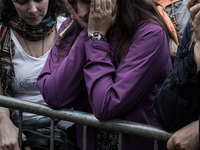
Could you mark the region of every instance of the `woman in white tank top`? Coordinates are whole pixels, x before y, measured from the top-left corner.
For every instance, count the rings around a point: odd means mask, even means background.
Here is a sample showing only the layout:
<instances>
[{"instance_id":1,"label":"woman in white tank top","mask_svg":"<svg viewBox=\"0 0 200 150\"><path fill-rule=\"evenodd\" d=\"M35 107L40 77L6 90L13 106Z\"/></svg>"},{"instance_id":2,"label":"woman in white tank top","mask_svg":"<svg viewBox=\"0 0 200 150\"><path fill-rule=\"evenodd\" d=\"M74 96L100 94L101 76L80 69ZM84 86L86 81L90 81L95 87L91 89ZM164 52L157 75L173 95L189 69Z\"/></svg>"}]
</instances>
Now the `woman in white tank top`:
<instances>
[{"instance_id":1,"label":"woman in white tank top","mask_svg":"<svg viewBox=\"0 0 200 150\"><path fill-rule=\"evenodd\" d=\"M44 104L43 99L38 89L36 84L36 80L39 74L43 67L48 55L49 51L53 45L56 37L57 31L60 27L62 22L67 18L61 16L61 14L64 14L66 10L63 4L64 4L62 0L0 0L0 31L1 55L0 59L1 65L1 85L0 91L2 95L12 96L13 97L38 103ZM6 149L19 150L18 137L18 128L12 123L17 123L18 119L14 117L12 121L9 116L16 116L17 112L12 112L7 108L0 107L0 149ZM49 123L47 118L33 114L27 113L23 113L23 126L35 124L39 126L41 123L45 124ZM26 137L23 133L22 137L22 141L26 141ZM32 120L27 120L27 118Z\"/></svg>"}]
</instances>

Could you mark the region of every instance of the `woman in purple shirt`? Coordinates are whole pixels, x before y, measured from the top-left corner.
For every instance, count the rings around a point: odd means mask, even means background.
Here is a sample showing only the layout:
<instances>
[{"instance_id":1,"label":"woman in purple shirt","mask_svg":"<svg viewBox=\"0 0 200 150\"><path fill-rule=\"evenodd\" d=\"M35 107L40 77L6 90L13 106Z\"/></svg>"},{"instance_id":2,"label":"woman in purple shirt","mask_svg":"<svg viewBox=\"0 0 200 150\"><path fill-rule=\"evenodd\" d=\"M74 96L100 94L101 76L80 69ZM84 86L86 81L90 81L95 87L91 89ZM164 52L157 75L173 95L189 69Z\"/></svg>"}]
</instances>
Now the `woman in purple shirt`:
<instances>
[{"instance_id":1,"label":"woman in purple shirt","mask_svg":"<svg viewBox=\"0 0 200 150\"><path fill-rule=\"evenodd\" d=\"M152 1L140 0L82 0L65 0L68 9L71 15L62 25L57 37L56 42L51 51L44 67L38 79L38 86L43 96L46 103L51 107L56 109L73 107L76 110L93 113L98 120L107 120L113 118L117 118L141 123L151 125L159 126L153 113L152 106L153 100L156 93L169 73L171 65L170 53L168 41L173 36L167 27ZM88 128L88 141L87 145L89 150L105 148L106 149L117 149L117 133L100 129ZM123 137L123 149L126 150L149 150L153 149L153 140L137 136L124 134ZM82 138L83 130L82 125L77 125L77 138L78 146L82 149ZM102 134L107 135L103 138Z\"/></svg>"}]
</instances>

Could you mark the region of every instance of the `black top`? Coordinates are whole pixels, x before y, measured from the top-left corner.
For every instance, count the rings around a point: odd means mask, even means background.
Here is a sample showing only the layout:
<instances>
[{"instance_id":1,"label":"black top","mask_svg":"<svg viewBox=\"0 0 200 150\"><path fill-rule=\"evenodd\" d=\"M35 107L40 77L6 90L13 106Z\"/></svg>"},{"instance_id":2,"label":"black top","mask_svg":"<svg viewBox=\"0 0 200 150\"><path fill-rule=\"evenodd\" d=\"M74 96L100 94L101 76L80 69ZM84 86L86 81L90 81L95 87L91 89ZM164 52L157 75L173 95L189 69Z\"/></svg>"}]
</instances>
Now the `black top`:
<instances>
[{"instance_id":1,"label":"black top","mask_svg":"<svg viewBox=\"0 0 200 150\"><path fill-rule=\"evenodd\" d=\"M154 103L154 112L159 122L164 129L168 131L174 131L190 123L195 120L198 120L200 113L200 102L199 104L200 98L200 74L196 72L197 66L195 61L193 57L194 44L190 47L192 35L193 31L192 30L191 20L186 27L185 32L181 41L179 45L177 54L176 59L172 67L169 75L163 84L156 97Z\"/></svg>"}]
</instances>

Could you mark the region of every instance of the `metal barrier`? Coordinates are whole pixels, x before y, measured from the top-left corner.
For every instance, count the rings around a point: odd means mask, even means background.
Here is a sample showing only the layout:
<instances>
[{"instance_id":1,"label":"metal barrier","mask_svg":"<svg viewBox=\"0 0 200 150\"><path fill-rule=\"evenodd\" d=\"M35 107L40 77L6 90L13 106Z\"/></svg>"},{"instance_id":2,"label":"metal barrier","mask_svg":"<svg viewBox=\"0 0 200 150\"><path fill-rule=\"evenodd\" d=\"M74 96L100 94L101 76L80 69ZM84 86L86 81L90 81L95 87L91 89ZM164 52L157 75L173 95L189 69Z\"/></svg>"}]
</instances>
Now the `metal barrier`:
<instances>
[{"instance_id":1,"label":"metal barrier","mask_svg":"<svg viewBox=\"0 0 200 150\"><path fill-rule=\"evenodd\" d=\"M22 132L22 114L23 112L27 112L41 115L46 116L51 118L51 137L50 150L54 150L54 119L57 119L64 120L76 123L81 124L84 126L83 138L83 150L87 149L86 145L87 141L87 126L89 126L107 129L117 131L119 134L118 149L121 150L122 148L122 133L134 134L135 135L149 138L154 139L154 150L158 150L158 141L166 141L171 137L172 133L167 132L160 128L143 124L118 119L114 119L106 121L100 121L94 117L94 115L89 113L77 111L69 109L60 109L58 110L52 109L46 105L39 104L31 102L20 100L18 99L0 95L0 106L10 108L12 108L16 110L19 110L19 119L20 117L19 126L19 140L21 150L22 148L21 134Z\"/></svg>"}]
</instances>

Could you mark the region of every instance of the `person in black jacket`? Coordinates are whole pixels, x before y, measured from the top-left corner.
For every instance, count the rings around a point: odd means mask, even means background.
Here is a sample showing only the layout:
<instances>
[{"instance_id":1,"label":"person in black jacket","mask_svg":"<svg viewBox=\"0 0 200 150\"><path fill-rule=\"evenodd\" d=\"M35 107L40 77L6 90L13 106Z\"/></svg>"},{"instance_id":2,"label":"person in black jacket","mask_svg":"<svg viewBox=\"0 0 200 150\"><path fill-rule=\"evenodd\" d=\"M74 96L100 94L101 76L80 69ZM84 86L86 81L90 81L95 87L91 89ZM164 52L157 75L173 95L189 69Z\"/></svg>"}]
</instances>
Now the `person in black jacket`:
<instances>
[{"instance_id":1,"label":"person in black jacket","mask_svg":"<svg viewBox=\"0 0 200 150\"><path fill-rule=\"evenodd\" d=\"M175 132L169 140L168 139L167 148L170 150L195 150L199 148L199 127L200 105L200 43L200 1L194 0L188 0L187 6L190 13L191 19L188 23L183 37L178 47L177 55L168 77L159 91L156 96L154 104L154 112L158 121L165 130Z\"/></svg>"}]
</instances>

